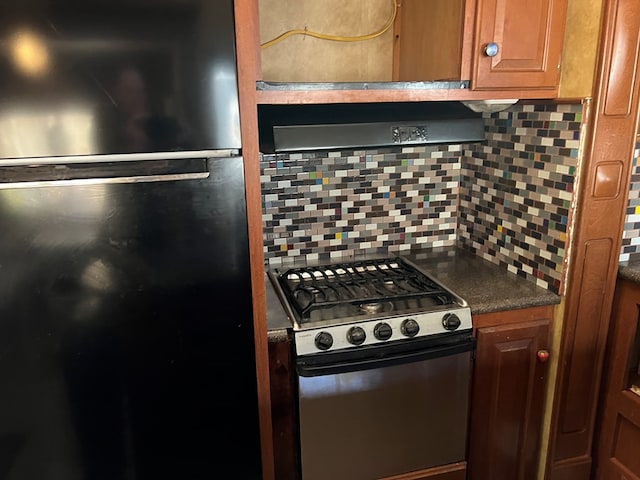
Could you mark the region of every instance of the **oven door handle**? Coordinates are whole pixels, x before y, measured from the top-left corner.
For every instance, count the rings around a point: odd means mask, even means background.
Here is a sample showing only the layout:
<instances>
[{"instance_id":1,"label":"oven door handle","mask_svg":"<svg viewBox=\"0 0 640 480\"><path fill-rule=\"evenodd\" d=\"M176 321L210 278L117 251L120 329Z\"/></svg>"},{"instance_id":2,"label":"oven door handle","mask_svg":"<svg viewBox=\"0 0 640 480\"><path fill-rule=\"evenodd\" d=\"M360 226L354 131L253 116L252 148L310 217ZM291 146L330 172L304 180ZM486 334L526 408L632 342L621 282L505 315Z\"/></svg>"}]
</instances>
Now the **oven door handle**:
<instances>
[{"instance_id":1,"label":"oven door handle","mask_svg":"<svg viewBox=\"0 0 640 480\"><path fill-rule=\"evenodd\" d=\"M423 341L418 339L410 341L401 341L396 344L375 345L341 352L326 352L319 354L298 357L296 361L296 369L299 376L308 377L339 374L397 365L447 356L474 351L476 347L476 339L469 334L462 337L451 338L435 343L430 339Z\"/></svg>"}]
</instances>

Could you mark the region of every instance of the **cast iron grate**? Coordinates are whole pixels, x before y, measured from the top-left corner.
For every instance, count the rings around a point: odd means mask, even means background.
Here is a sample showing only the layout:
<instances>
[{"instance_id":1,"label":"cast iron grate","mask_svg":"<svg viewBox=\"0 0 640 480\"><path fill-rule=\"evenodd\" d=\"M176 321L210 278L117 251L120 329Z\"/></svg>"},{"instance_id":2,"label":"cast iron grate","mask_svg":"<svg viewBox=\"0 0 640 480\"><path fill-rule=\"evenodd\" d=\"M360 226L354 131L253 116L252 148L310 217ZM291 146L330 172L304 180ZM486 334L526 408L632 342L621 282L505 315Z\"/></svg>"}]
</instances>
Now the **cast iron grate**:
<instances>
[{"instance_id":1,"label":"cast iron grate","mask_svg":"<svg viewBox=\"0 0 640 480\"><path fill-rule=\"evenodd\" d=\"M290 304L302 321L309 320L314 312L320 310L328 310L349 305L356 308L364 314L395 310L398 303L427 300L434 305L447 305L454 302L451 294L414 267L399 257L392 258L351 262L299 268L290 268L279 275L278 280Z\"/></svg>"}]
</instances>

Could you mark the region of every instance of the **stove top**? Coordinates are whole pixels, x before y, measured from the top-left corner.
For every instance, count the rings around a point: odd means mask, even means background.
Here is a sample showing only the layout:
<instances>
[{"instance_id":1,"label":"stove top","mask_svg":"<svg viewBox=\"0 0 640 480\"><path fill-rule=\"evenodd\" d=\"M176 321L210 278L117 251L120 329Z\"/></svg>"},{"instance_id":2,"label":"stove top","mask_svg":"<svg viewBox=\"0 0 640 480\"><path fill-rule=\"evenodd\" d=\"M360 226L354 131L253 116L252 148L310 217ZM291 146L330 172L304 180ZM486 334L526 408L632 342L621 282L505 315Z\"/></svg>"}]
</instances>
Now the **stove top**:
<instances>
[{"instance_id":1,"label":"stove top","mask_svg":"<svg viewBox=\"0 0 640 480\"><path fill-rule=\"evenodd\" d=\"M471 329L471 314L467 303L456 294L426 274L405 258L397 257L291 268L272 268L268 273L294 323L294 333L298 355L404 340ZM330 344L323 344L322 337Z\"/></svg>"}]
</instances>

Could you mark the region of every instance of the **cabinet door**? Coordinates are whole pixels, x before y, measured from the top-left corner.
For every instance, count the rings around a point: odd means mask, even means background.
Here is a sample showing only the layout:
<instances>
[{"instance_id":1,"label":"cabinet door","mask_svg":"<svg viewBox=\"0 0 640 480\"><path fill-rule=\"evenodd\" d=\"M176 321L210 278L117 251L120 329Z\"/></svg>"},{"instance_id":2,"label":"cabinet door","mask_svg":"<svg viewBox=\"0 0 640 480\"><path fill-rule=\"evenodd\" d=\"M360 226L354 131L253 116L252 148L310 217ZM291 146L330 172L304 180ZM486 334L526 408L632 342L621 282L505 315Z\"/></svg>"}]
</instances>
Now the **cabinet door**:
<instances>
[{"instance_id":1,"label":"cabinet door","mask_svg":"<svg viewBox=\"0 0 640 480\"><path fill-rule=\"evenodd\" d=\"M547 366L545 354L548 345L549 320L536 321L481 328L477 329L477 347L472 398L468 471L470 480L504 479L515 480L527 480L536 478L541 431Z\"/></svg>"},{"instance_id":2,"label":"cabinet door","mask_svg":"<svg viewBox=\"0 0 640 480\"><path fill-rule=\"evenodd\" d=\"M638 455L640 442L640 285L630 281L619 281L616 288L612 318L612 329L606 358L605 385L603 410L600 415L602 419L600 435L596 439L598 458L596 479L601 480L640 480L640 456Z\"/></svg>"},{"instance_id":3,"label":"cabinet door","mask_svg":"<svg viewBox=\"0 0 640 480\"><path fill-rule=\"evenodd\" d=\"M477 18L473 60L473 75L471 88L476 89L526 89L557 89L560 75L560 62L566 17L567 0L530 0L524 1L502 0L479 0L477 6ZM486 48L491 44L495 44L496 48L492 52Z\"/></svg>"}]
</instances>

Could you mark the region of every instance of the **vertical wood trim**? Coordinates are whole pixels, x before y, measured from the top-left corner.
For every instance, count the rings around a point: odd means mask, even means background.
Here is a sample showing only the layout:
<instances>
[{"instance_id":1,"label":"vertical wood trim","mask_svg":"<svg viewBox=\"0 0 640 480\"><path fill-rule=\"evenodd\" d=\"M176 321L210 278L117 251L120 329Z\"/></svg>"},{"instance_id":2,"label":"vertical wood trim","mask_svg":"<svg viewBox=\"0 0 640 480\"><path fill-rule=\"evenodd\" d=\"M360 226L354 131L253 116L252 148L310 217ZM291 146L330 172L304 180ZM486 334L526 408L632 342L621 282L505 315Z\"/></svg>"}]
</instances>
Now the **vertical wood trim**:
<instances>
[{"instance_id":1,"label":"vertical wood trim","mask_svg":"<svg viewBox=\"0 0 640 480\"><path fill-rule=\"evenodd\" d=\"M613 299L628 189L613 195L614 185L628 185L637 128L638 102L638 31L640 27L640 11L637 7L637 0L606 0L605 5L592 116L589 120L591 134L587 139L581 174L586 177L579 187L574 235L572 261L574 266L568 274L566 305L551 432L547 478L554 480L586 480L592 464L592 452L597 396L585 389L585 380L597 391L601 383L603 358ZM610 115L606 108L608 98L615 98L615 105L629 105L628 115L622 115L619 106L614 109L616 115ZM577 417L572 412L578 401L582 406ZM620 168L607 168L613 163L619 162ZM623 52L636 52L634 58ZM599 331L594 338L593 328Z\"/></svg>"},{"instance_id":2,"label":"vertical wood trim","mask_svg":"<svg viewBox=\"0 0 640 480\"><path fill-rule=\"evenodd\" d=\"M403 1L401 0L397 0L397 8L398 8L396 17L394 21L393 32L392 78L393 81L398 81L400 77L400 66L403 60L402 57L401 40L402 31Z\"/></svg>"},{"instance_id":3,"label":"vertical wood trim","mask_svg":"<svg viewBox=\"0 0 640 480\"><path fill-rule=\"evenodd\" d=\"M262 64L261 60L262 56L260 44L259 5L258 0L234 0L236 13L236 45L238 52L238 67L244 71L245 75L242 75L240 80L240 87L252 85L252 89L255 89L255 81L262 79Z\"/></svg>"},{"instance_id":4,"label":"vertical wood trim","mask_svg":"<svg viewBox=\"0 0 640 480\"><path fill-rule=\"evenodd\" d=\"M582 122L580 126L580 138L578 154L578 166L574 183L574 191L576 192L571 201L571 207L569 213L567 236L567 253L563 260L563 269L560 296L565 297L567 293L569 272L571 272L573 263L572 259L573 255L574 233L576 227L577 211L581 197L579 193L583 190L582 184L584 183L583 175L581 175L581 166L584 162L587 139L590 138L592 125L591 118L593 114L593 106L592 97L583 99L582 106Z\"/></svg>"},{"instance_id":5,"label":"vertical wood trim","mask_svg":"<svg viewBox=\"0 0 640 480\"><path fill-rule=\"evenodd\" d=\"M611 50L611 58L607 82L607 86L612 84L616 87L606 89L604 114L608 116L627 116L631 114L633 108L632 101L634 97L633 93L635 88L640 32L627 32L626 36L622 38L617 37L613 39ZM638 4L629 5L624 3L616 6L613 21L617 26L626 21L629 16L633 17L633 10L637 10Z\"/></svg>"},{"instance_id":6,"label":"vertical wood trim","mask_svg":"<svg viewBox=\"0 0 640 480\"><path fill-rule=\"evenodd\" d=\"M464 13L461 58L461 65L460 72L461 80L471 80L471 70L473 62L475 29L476 0L465 0L464 5Z\"/></svg>"},{"instance_id":7,"label":"vertical wood trim","mask_svg":"<svg viewBox=\"0 0 640 480\"><path fill-rule=\"evenodd\" d=\"M255 335L256 362L261 440L263 480L274 480L274 457L272 429L268 346L267 339L266 298L262 230L260 169L258 136L256 81L260 72L259 17L257 0L235 0L236 43L237 53L242 151L244 162L252 288L253 316Z\"/></svg>"}]
</instances>

